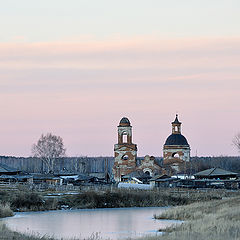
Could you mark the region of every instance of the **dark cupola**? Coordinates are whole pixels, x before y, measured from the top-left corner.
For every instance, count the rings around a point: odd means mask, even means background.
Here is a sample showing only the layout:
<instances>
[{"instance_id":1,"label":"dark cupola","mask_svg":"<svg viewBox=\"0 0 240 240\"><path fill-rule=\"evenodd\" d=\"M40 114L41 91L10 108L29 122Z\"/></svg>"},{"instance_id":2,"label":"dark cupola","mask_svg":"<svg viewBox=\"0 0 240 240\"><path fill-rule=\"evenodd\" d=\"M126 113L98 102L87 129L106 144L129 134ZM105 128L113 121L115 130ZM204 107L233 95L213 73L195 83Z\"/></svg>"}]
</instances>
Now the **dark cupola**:
<instances>
[{"instance_id":1,"label":"dark cupola","mask_svg":"<svg viewBox=\"0 0 240 240\"><path fill-rule=\"evenodd\" d=\"M124 117L120 120L119 126L130 126L130 122L128 118Z\"/></svg>"}]
</instances>

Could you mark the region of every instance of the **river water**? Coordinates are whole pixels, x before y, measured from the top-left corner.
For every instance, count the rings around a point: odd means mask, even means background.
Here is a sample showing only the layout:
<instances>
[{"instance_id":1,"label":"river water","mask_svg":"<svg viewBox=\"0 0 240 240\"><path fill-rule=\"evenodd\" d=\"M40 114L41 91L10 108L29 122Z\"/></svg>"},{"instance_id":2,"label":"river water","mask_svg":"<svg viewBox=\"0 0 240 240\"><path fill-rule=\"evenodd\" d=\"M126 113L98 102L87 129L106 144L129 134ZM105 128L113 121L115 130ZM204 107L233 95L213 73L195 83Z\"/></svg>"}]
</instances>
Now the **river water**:
<instances>
[{"instance_id":1,"label":"river water","mask_svg":"<svg viewBox=\"0 0 240 240\"><path fill-rule=\"evenodd\" d=\"M135 208L121 208L99 209L64 210L40 212L34 212L16 213L14 217L10 217L3 220L10 229L23 233L30 234L35 234L51 236L58 238L64 238L64 239L76 237L77 238L86 238L94 234L106 239L119 239L149 235L153 235L160 234L156 231L160 228L164 228L171 225L177 221L161 220L152 219L154 214L160 214L161 212L166 210L166 208L154 207L147 207L139 208Z\"/></svg>"}]
</instances>

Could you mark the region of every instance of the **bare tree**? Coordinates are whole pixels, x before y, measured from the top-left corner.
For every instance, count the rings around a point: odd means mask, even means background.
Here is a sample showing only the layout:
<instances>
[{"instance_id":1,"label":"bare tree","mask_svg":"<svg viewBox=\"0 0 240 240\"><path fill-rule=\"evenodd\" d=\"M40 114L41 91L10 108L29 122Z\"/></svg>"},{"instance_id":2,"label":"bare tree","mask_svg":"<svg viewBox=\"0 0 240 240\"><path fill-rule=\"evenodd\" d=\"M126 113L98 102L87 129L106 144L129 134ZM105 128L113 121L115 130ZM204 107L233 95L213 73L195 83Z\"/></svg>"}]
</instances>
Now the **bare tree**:
<instances>
[{"instance_id":1,"label":"bare tree","mask_svg":"<svg viewBox=\"0 0 240 240\"><path fill-rule=\"evenodd\" d=\"M240 133L239 133L235 135L232 141L234 145L239 151L240 153Z\"/></svg>"},{"instance_id":2,"label":"bare tree","mask_svg":"<svg viewBox=\"0 0 240 240\"><path fill-rule=\"evenodd\" d=\"M32 153L34 157L37 157L41 159L46 164L48 168L48 172L53 172L54 168L54 163L57 158L64 157L65 155L66 150L64 147L63 140L60 136L56 136L50 133L48 133L45 135L42 134L40 138L37 142L36 144L33 144L32 149Z\"/></svg>"}]
</instances>

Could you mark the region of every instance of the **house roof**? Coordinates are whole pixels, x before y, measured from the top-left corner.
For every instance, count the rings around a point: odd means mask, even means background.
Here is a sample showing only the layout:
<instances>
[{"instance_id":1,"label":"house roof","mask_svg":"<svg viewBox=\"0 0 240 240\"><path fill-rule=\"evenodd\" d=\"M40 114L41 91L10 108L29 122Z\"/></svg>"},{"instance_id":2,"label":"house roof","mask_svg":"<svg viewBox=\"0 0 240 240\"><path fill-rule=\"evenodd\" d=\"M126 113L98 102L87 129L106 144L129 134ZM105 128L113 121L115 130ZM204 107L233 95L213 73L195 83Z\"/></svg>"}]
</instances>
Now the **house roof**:
<instances>
[{"instance_id":1,"label":"house roof","mask_svg":"<svg viewBox=\"0 0 240 240\"><path fill-rule=\"evenodd\" d=\"M4 164L0 163L0 173L10 173L21 172L19 170L12 168Z\"/></svg>"},{"instance_id":2,"label":"house roof","mask_svg":"<svg viewBox=\"0 0 240 240\"><path fill-rule=\"evenodd\" d=\"M68 177L73 176L80 174L77 172L72 172L60 171L56 173L53 175L60 176L62 177L63 176L70 176Z\"/></svg>"},{"instance_id":3,"label":"house roof","mask_svg":"<svg viewBox=\"0 0 240 240\"><path fill-rule=\"evenodd\" d=\"M103 172L96 172L94 173L89 173L90 178L91 177L95 177L101 179L105 179L107 174Z\"/></svg>"},{"instance_id":4,"label":"house roof","mask_svg":"<svg viewBox=\"0 0 240 240\"><path fill-rule=\"evenodd\" d=\"M161 174L163 175L157 175L151 178L150 181L154 181L158 179L164 179L171 178L171 177L165 174Z\"/></svg>"},{"instance_id":5,"label":"house roof","mask_svg":"<svg viewBox=\"0 0 240 240\"><path fill-rule=\"evenodd\" d=\"M1 174L0 179L17 179L19 180L24 179L30 179L34 177L31 175L2 175Z\"/></svg>"},{"instance_id":6,"label":"house roof","mask_svg":"<svg viewBox=\"0 0 240 240\"><path fill-rule=\"evenodd\" d=\"M33 179L36 180L58 180L62 178L55 176L51 174L37 174L39 173L35 174L35 173L31 175L33 175Z\"/></svg>"},{"instance_id":7,"label":"house roof","mask_svg":"<svg viewBox=\"0 0 240 240\"><path fill-rule=\"evenodd\" d=\"M138 183L142 184L143 182L138 179L134 177L130 178Z\"/></svg>"},{"instance_id":8,"label":"house roof","mask_svg":"<svg viewBox=\"0 0 240 240\"><path fill-rule=\"evenodd\" d=\"M95 177L94 176L90 176L83 174L79 174L76 180L82 181L86 181L91 179Z\"/></svg>"},{"instance_id":9,"label":"house roof","mask_svg":"<svg viewBox=\"0 0 240 240\"><path fill-rule=\"evenodd\" d=\"M209 169L199 172L193 175L196 176L223 176L223 175L227 176L231 175L233 176L237 176L237 173L232 172L219 168L213 168Z\"/></svg>"},{"instance_id":10,"label":"house roof","mask_svg":"<svg viewBox=\"0 0 240 240\"><path fill-rule=\"evenodd\" d=\"M123 178L127 179L128 178L134 178L132 177L139 178L150 178L152 177L147 174L143 172L139 171L134 171L128 174L123 176Z\"/></svg>"}]
</instances>

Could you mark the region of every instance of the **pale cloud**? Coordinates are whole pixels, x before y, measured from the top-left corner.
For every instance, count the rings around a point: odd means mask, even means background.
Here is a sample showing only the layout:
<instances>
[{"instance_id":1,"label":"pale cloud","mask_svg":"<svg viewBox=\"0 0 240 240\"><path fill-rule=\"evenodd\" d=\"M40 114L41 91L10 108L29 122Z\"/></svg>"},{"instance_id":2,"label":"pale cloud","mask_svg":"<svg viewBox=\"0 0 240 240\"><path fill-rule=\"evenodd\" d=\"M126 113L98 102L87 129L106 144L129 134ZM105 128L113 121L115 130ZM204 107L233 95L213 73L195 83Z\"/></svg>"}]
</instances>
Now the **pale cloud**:
<instances>
[{"instance_id":1,"label":"pale cloud","mask_svg":"<svg viewBox=\"0 0 240 240\"><path fill-rule=\"evenodd\" d=\"M81 43L43 43L21 44L0 44L0 49L1 53L0 60L0 68L5 69L51 69L55 68L64 69L94 70L123 69L130 69L134 70L145 69L160 69L163 71L193 69L195 74L203 66L205 70L212 71L215 69L239 68L240 39L190 39L168 40L159 40L151 39L140 40L134 44L135 39L124 41Z\"/></svg>"}]
</instances>

